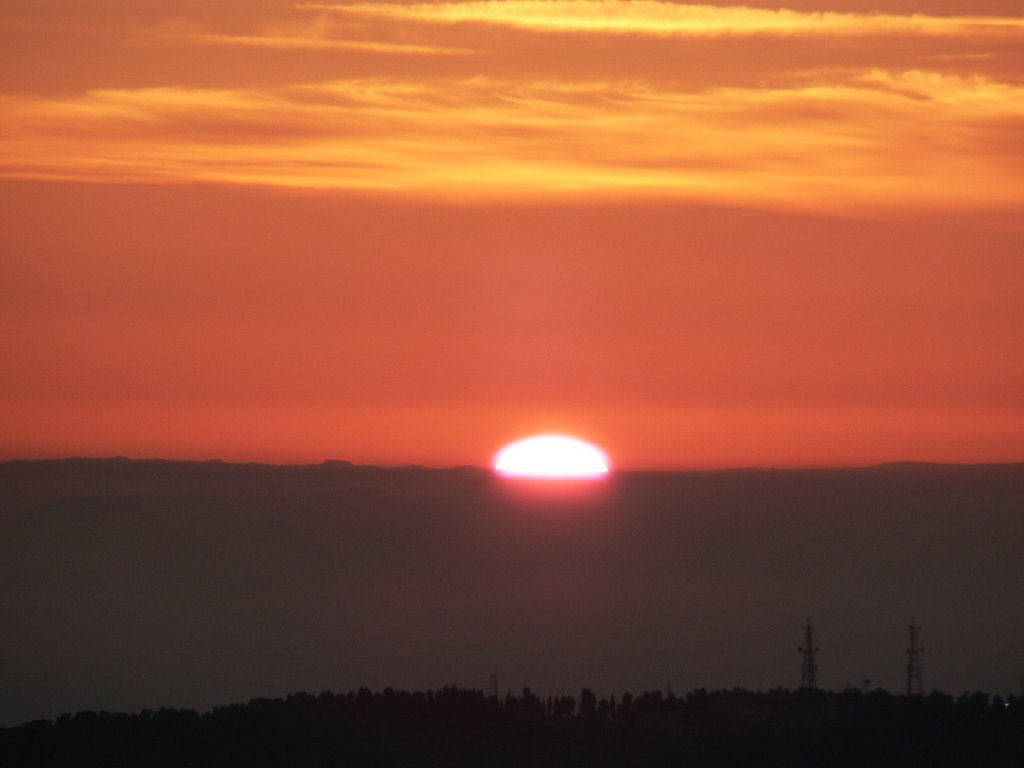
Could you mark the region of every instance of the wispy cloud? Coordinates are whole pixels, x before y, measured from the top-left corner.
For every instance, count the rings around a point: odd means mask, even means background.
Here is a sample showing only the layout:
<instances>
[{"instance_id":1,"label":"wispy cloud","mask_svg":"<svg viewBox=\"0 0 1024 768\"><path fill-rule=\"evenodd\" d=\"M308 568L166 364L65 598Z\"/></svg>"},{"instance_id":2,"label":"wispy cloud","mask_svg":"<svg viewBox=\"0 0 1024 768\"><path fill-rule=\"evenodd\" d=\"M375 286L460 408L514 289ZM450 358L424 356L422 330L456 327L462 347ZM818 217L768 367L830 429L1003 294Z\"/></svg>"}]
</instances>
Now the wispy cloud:
<instances>
[{"instance_id":1,"label":"wispy cloud","mask_svg":"<svg viewBox=\"0 0 1024 768\"><path fill-rule=\"evenodd\" d=\"M484 78L421 80L347 80L275 89L201 89L167 88L99 90L63 100L11 95L0 100L0 175L123 181L197 181L388 192L467 199L512 199L551 195L677 198L811 208L869 205L1019 205L1024 203L1024 171L1014 137L1024 121L1024 86L924 72L868 71L786 87L678 91L641 81L525 82Z\"/></svg>"},{"instance_id":2,"label":"wispy cloud","mask_svg":"<svg viewBox=\"0 0 1024 768\"><path fill-rule=\"evenodd\" d=\"M483 0L479 2L398 3L353 3L349 4L301 3L298 8L367 17L383 17L395 20L445 24L473 23L498 25L540 31L677 36L760 35L935 35L1024 34L1024 19L1014 17L903 15L876 13L808 12L732 6L693 5L653 0Z\"/></svg>"},{"instance_id":3,"label":"wispy cloud","mask_svg":"<svg viewBox=\"0 0 1024 768\"><path fill-rule=\"evenodd\" d=\"M479 53L471 48L407 43L399 43L377 40L364 40L314 35L269 33L254 35L199 33L161 33L154 36L158 39L169 41L211 45L235 46L284 50L305 50L318 51L345 50L369 53L426 56L471 55Z\"/></svg>"}]
</instances>

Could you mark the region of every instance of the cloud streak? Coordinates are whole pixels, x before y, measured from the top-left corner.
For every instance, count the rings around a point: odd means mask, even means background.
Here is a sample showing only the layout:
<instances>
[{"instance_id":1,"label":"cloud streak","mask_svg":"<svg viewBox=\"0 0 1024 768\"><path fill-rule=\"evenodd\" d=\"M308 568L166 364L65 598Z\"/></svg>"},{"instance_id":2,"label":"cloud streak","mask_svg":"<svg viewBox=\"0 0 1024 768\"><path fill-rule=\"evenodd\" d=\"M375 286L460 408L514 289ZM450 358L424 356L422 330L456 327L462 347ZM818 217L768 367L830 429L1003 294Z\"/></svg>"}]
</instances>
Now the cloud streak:
<instances>
[{"instance_id":1,"label":"cloud streak","mask_svg":"<svg viewBox=\"0 0 1024 768\"><path fill-rule=\"evenodd\" d=\"M296 35L240 35L198 33L194 34L170 34L163 37L167 40L200 44L238 46L284 50L346 50L371 53L421 55L422 56L453 55L472 55L478 52L468 48L459 48L440 46L394 43L382 41L345 39Z\"/></svg>"},{"instance_id":2,"label":"cloud streak","mask_svg":"<svg viewBox=\"0 0 1024 768\"><path fill-rule=\"evenodd\" d=\"M689 5L649 0L486 0L482 2L434 3L357 3L347 4L301 3L298 8L363 17L381 17L398 21L445 24L473 23L504 26L543 32L564 32L669 36L773 35L911 35L948 36L994 34L1024 35L1024 19L1011 17L903 15L875 13L807 12L782 9L772 10L742 6Z\"/></svg>"}]
</instances>

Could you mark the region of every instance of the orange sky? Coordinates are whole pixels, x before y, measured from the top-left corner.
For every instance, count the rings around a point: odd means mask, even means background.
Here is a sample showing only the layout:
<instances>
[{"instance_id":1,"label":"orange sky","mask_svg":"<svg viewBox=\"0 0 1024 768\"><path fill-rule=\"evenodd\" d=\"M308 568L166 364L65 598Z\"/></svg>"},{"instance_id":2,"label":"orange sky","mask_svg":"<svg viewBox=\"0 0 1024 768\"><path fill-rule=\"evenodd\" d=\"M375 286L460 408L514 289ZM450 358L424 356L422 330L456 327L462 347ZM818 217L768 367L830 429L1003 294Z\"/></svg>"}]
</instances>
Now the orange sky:
<instances>
[{"instance_id":1,"label":"orange sky","mask_svg":"<svg viewBox=\"0 0 1024 768\"><path fill-rule=\"evenodd\" d=\"M28 0L4 3L0 17L0 458L112 454L294 462L338 458L377 463L485 464L503 443L534 431L569 431L594 439L624 468L861 464L887 460L1024 461L1024 39L1024 21L1016 2L790 2L785 9L644 2L299 3L259 1Z\"/></svg>"}]
</instances>

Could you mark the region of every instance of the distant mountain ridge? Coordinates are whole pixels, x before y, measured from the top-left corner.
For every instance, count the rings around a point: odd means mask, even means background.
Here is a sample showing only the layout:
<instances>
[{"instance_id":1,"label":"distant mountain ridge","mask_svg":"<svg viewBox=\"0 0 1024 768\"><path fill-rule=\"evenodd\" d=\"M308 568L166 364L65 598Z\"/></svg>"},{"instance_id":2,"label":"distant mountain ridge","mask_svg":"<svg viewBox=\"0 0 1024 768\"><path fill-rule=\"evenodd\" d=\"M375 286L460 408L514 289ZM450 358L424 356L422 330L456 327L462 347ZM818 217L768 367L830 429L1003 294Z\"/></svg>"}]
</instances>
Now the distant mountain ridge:
<instances>
[{"instance_id":1,"label":"distant mountain ridge","mask_svg":"<svg viewBox=\"0 0 1024 768\"><path fill-rule=\"evenodd\" d=\"M135 458L117 455L106 457L92 457L76 456L26 459L16 458L0 461L0 468L30 465L52 466L64 464L70 466L126 465L202 467L257 467L283 469L309 469L316 468L344 470L348 469L393 471L398 470L462 471L473 470L489 471L490 467L480 467L472 465L430 466L419 464L394 465L362 464L340 459L326 459L317 463L287 463L244 461L230 461L218 458L198 459ZM862 465L812 466L801 467L749 466L685 469L637 469L616 471L629 474L646 473L690 474L716 472L752 472L763 471L784 472L859 471L877 469L923 469L946 468L1024 467L1024 462L990 462L956 463L903 460Z\"/></svg>"}]
</instances>

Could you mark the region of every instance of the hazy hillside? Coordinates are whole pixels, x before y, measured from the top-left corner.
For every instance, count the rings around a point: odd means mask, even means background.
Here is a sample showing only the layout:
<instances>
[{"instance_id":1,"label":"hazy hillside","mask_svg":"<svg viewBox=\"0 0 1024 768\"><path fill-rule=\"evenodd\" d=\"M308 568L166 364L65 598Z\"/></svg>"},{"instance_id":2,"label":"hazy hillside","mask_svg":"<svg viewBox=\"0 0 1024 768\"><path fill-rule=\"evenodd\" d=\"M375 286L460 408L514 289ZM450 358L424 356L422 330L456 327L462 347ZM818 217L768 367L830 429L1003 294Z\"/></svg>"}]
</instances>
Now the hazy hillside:
<instances>
[{"instance_id":1,"label":"hazy hillside","mask_svg":"<svg viewBox=\"0 0 1024 768\"><path fill-rule=\"evenodd\" d=\"M336 462L300 467L149 461L71 459L0 464L0 658L4 658L0 726L81 709L198 707L303 689L437 688L449 683L482 688L493 671L508 688L531 686L539 693L595 688L601 693L663 688L795 686L799 682L798 629L808 614L818 628L820 683L835 690L850 684L902 689L907 624L912 614L923 626L925 689L1017 692L1024 669L1024 568L1024 465L974 466L888 465L870 469L649 474L620 474L582 494L528 489L479 469L367 468Z\"/></svg>"}]
</instances>

